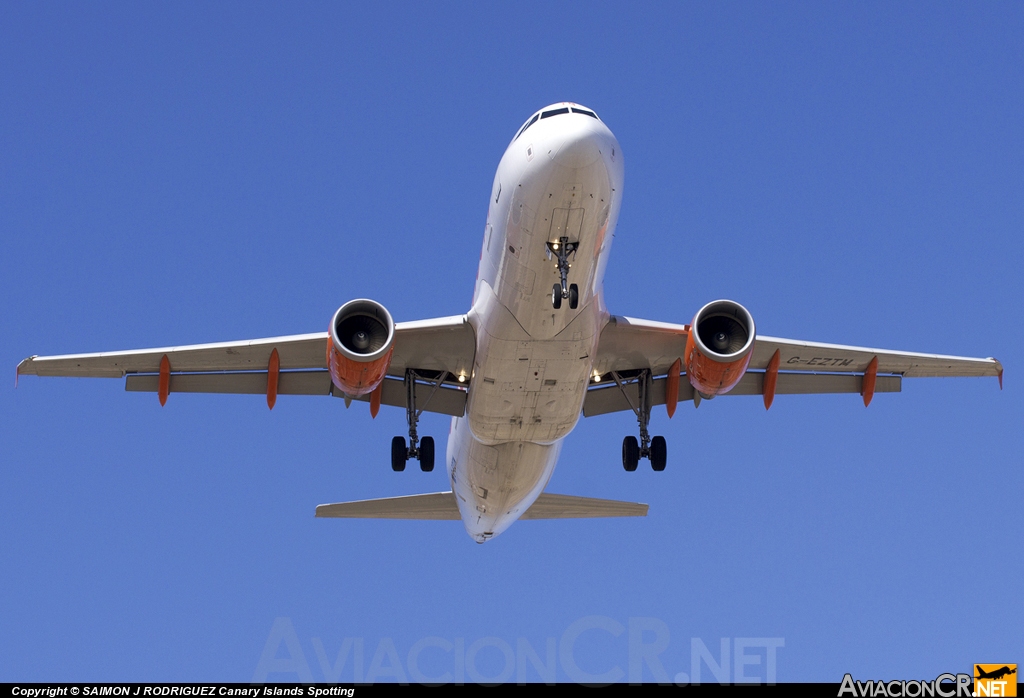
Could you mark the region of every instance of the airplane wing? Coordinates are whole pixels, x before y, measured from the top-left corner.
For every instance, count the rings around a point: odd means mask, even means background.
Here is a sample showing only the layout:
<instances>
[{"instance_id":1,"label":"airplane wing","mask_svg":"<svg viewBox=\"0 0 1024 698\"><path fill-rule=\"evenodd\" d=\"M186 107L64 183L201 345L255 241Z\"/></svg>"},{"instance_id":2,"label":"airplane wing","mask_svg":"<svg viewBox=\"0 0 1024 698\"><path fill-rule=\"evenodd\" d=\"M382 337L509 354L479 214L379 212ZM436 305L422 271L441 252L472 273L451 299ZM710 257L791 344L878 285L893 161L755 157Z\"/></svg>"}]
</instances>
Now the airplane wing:
<instances>
[{"instance_id":1,"label":"airplane wing","mask_svg":"<svg viewBox=\"0 0 1024 698\"><path fill-rule=\"evenodd\" d=\"M900 392L903 377L967 377L994 376L1002 382L1002 366L998 360L917 353L794 340L757 335L747 372L727 395L759 395L763 393L765 372L777 350L780 357L775 394L861 393L864 375L873 360L877 358L875 392ZM584 404L584 417L629 410L639 404L639 385L631 377L646 369L653 377L650 405L665 404L666 375L674 362L683 358L690 326L613 316L602 331L595 362L595 372L599 375L622 374L622 386L607 381L590 385ZM678 400L692 400L695 392L687 381L680 381Z\"/></svg>"},{"instance_id":2,"label":"airplane wing","mask_svg":"<svg viewBox=\"0 0 1024 698\"><path fill-rule=\"evenodd\" d=\"M39 357L34 355L17 366L17 375L126 378L127 391L157 392L161 359L167 355L171 367L170 393L188 392L266 394L271 353L276 349L279 359L278 394L328 395L335 394L326 359L328 332L250 340L139 350ZM475 350L474 332L464 315L396 324L394 352L382 393L381 403L404 407L406 403L404 380L406 370L467 375L471 372ZM440 388L424 407L428 411L459 415L464 414L465 392L456 385ZM426 397L430 387L417 383L417 397Z\"/></svg>"},{"instance_id":3,"label":"airplane wing","mask_svg":"<svg viewBox=\"0 0 1024 698\"><path fill-rule=\"evenodd\" d=\"M369 518L435 520L460 520L460 516L454 494L450 491L443 492L318 505L314 516L321 518ZM648 504L556 494L542 493L534 503L520 518L524 520L647 516Z\"/></svg>"}]
</instances>

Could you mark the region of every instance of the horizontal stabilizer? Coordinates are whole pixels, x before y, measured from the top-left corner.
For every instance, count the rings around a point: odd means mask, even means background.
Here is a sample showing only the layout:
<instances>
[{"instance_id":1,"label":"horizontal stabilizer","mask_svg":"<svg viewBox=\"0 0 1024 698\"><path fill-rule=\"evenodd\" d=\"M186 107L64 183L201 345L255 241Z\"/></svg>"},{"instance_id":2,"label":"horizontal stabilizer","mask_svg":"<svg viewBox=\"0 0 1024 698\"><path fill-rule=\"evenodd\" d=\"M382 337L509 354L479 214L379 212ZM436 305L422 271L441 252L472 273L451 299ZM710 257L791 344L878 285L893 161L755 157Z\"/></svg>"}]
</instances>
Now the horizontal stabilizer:
<instances>
[{"instance_id":1,"label":"horizontal stabilizer","mask_svg":"<svg viewBox=\"0 0 1024 698\"><path fill-rule=\"evenodd\" d=\"M555 494L542 493L530 508L520 517L522 520L533 519L598 518L605 517L631 517L646 516L649 508L647 504Z\"/></svg>"},{"instance_id":2,"label":"horizontal stabilizer","mask_svg":"<svg viewBox=\"0 0 1024 698\"><path fill-rule=\"evenodd\" d=\"M460 520L460 516L453 492L443 492L318 505L316 508L316 517L358 518L408 519L423 520Z\"/></svg>"},{"instance_id":3,"label":"horizontal stabilizer","mask_svg":"<svg viewBox=\"0 0 1024 698\"><path fill-rule=\"evenodd\" d=\"M451 491L444 492L319 505L316 509L316 517L402 519L431 520L460 520L460 516L454 495ZM647 504L555 494L542 493L520 519L555 519L646 516L648 512Z\"/></svg>"}]
</instances>

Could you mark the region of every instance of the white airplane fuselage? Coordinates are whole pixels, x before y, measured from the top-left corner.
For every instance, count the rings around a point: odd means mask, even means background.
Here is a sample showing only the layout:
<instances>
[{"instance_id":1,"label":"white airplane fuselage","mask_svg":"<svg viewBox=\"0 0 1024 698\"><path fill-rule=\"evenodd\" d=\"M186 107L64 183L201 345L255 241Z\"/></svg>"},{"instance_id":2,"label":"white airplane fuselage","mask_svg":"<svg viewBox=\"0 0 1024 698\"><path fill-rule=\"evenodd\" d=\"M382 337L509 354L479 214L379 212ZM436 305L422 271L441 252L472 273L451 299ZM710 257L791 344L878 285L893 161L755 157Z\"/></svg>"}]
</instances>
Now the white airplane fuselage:
<instances>
[{"instance_id":1,"label":"white airplane fuselage","mask_svg":"<svg viewBox=\"0 0 1024 698\"><path fill-rule=\"evenodd\" d=\"M469 321L476 333L476 351L465 416L453 418L446 453L446 469L468 534L480 543L504 531L532 505L550 480L564 439L580 418L600 333L609 316L603 300L602 284L622 195L623 159L617 140L603 122L585 112L569 112L538 118L542 113L581 106L567 103L546 107L511 143L499 163L489 203L482 253ZM551 289L561 278L548 244L561 238L578 243L566 281L578 287L578 305L574 310L567 299L555 310Z\"/></svg>"}]
</instances>

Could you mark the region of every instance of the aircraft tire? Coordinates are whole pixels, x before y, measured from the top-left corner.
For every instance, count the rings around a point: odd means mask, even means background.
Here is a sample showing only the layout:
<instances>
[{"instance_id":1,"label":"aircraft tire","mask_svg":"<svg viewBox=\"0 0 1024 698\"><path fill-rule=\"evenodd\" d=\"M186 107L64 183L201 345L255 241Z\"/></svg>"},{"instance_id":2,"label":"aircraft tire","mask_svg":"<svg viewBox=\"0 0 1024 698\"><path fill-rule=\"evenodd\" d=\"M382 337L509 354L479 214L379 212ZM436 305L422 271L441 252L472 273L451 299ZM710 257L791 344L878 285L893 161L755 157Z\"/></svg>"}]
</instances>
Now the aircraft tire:
<instances>
[{"instance_id":1,"label":"aircraft tire","mask_svg":"<svg viewBox=\"0 0 1024 698\"><path fill-rule=\"evenodd\" d=\"M575 284L571 284L569 287L569 303L570 309L576 310L578 306L579 298L578 286Z\"/></svg>"},{"instance_id":2,"label":"aircraft tire","mask_svg":"<svg viewBox=\"0 0 1024 698\"><path fill-rule=\"evenodd\" d=\"M404 471L408 457L408 453L405 438L401 436L397 436L392 439L391 454L392 471L399 472Z\"/></svg>"},{"instance_id":3,"label":"aircraft tire","mask_svg":"<svg viewBox=\"0 0 1024 698\"><path fill-rule=\"evenodd\" d=\"M639 460L639 445L636 436L628 436L624 438L622 448L622 460L624 469L628 472L636 471Z\"/></svg>"},{"instance_id":4,"label":"aircraft tire","mask_svg":"<svg viewBox=\"0 0 1024 698\"><path fill-rule=\"evenodd\" d=\"M554 284L552 292L552 304L554 309L560 309L562 300L561 293L561 288L559 284Z\"/></svg>"},{"instance_id":5,"label":"aircraft tire","mask_svg":"<svg viewBox=\"0 0 1024 698\"><path fill-rule=\"evenodd\" d=\"M420 455L419 454L420 467L423 472L430 472L434 469L435 451L434 438L426 435L421 441L419 449Z\"/></svg>"},{"instance_id":6,"label":"aircraft tire","mask_svg":"<svg viewBox=\"0 0 1024 698\"><path fill-rule=\"evenodd\" d=\"M651 451L650 458L653 471L664 471L667 463L667 445L664 436L654 436L651 442Z\"/></svg>"}]
</instances>

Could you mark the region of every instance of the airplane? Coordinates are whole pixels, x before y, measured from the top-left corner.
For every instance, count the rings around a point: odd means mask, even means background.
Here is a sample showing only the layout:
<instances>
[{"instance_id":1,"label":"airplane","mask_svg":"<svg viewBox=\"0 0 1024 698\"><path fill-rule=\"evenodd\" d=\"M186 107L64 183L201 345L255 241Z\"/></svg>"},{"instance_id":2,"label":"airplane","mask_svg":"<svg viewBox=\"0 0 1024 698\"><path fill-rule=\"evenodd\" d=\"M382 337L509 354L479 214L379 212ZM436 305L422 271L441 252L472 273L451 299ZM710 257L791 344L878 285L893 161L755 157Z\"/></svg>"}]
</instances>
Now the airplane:
<instances>
[{"instance_id":1,"label":"airplane","mask_svg":"<svg viewBox=\"0 0 1024 698\"><path fill-rule=\"evenodd\" d=\"M1005 665L998 669L988 672L981 669L980 666L976 665L977 674L974 678L979 679L990 679L997 680L1009 675L1016 673L1016 668L1011 668Z\"/></svg>"},{"instance_id":2,"label":"airplane","mask_svg":"<svg viewBox=\"0 0 1024 698\"><path fill-rule=\"evenodd\" d=\"M328 395L367 403L374 418L383 404L405 409L409 434L392 439L391 469L402 472L411 458L426 472L434 470L435 440L416 431L423 411L452 416L445 461L450 491L320 505L316 517L462 520L468 535L480 544L500 534L518 519L646 516L647 504L545 493L565 439L581 418L616 412L633 412L639 433L623 438L622 465L633 472L643 458L658 472L667 466L667 440L649 433L652 409L663 405L671 418L679 401L700 402L727 395L761 395L767 410L779 394L858 393L867 407L876 392L900 392L903 377L946 376L997 376L1001 389L1003 368L997 360L904 352L758 336L751 312L734 300L718 299L702 305L687 325L610 315L603 299L603 281L622 200L623 154L617 139L594 110L566 101L537 110L518 130L500 160L490 197L472 306L465 315L396 323L384 305L366 298L346 302L332 315L327 332L232 342L131 351L27 358L17 366L17 375L126 377L126 391L156 392L162 406L173 392L264 394L271 410L280 394Z\"/></svg>"}]
</instances>

